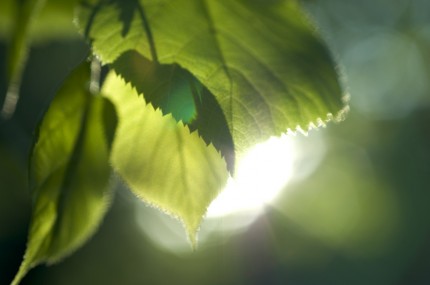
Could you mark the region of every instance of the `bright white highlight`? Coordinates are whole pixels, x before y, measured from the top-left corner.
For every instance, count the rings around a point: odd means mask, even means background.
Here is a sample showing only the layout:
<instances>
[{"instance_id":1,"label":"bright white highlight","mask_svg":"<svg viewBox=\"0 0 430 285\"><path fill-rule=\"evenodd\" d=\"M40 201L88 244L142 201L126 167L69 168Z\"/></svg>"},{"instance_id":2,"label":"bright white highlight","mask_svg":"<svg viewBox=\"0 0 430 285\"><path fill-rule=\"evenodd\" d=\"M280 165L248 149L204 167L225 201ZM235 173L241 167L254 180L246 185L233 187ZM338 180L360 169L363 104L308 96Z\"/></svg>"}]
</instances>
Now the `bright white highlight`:
<instances>
[{"instance_id":1,"label":"bright white highlight","mask_svg":"<svg viewBox=\"0 0 430 285\"><path fill-rule=\"evenodd\" d=\"M284 135L278 138L272 138L265 142L257 145L248 152L238 164L237 173L235 179L230 178L226 187L220 195L213 201L208 210L207 217L218 217L241 212L253 212L256 214L268 203L273 200L291 179L293 172L293 166L295 158L294 143L291 136Z\"/></svg>"},{"instance_id":2,"label":"bright white highlight","mask_svg":"<svg viewBox=\"0 0 430 285\"><path fill-rule=\"evenodd\" d=\"M247 229L263 212L264 206L273 202L289 182L305 179L316 169L323 158L326 150L324 141L318 132L314 132L309 137L289 135L285 135L279 138L272 138L254 147L239 161L235 180L230 179L225 189L210 206L198 234L199 247L210 244L214 233L226 235L235 234ZM171 252L180 253L191 253L191 248L181 225L178 221L153 208L147 206L136 199L136 221L141 229L157 246ZM288 195L288 190L282 195Z\"/></svg>"}]
</instances>

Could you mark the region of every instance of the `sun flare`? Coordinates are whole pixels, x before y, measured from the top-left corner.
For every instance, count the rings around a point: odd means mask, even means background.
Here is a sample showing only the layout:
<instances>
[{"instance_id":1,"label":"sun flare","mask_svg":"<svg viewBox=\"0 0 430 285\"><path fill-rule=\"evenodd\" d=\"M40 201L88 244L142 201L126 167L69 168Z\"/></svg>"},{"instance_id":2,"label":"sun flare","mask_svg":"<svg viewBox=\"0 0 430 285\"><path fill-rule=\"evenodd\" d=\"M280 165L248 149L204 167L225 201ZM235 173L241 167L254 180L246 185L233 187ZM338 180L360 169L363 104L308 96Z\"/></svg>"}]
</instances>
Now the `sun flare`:
<instances>
[{"instance_id":1,"label":"sun flare","mask_svg":"<svg viewBox=\"0 0 430 285\"><path fill-rule=\"evenodd\" d=\"M207 214L209 218L225 216L231 214L241 212L257 212L263 208L265 204L273 200L284 187L292 177L295 152L294 149L294 142L290 136L284 135L283 137L271 138L265 142L257 145L248 152L238 164L237 173L235 178L230 177L224 190L212 203L209 208Z\"/></svg>"},{"instance_id":2,"label":"sun flare","mask_svg":"<svg viewBox=\"0 0 430 285\"><path fill-rule=\"evenodd\" d=\"M325 142L316 132L311 136L307 137L288 135L272 138L254 147L239 161L235 179L230 178L224 190L211 204L199 232L199 245L203 244L209 240L213 233L220 233L228 235L240 232L247 229L263 212L265 206L274 202L291 181L299 181L309 176L318 166L325 154ZM173 252L192 252L180 224L171 217L153 209L148 208L138 201L136 215L137 222L142 230L153 242L161 247Z\"/></svg>"}]
</instances>

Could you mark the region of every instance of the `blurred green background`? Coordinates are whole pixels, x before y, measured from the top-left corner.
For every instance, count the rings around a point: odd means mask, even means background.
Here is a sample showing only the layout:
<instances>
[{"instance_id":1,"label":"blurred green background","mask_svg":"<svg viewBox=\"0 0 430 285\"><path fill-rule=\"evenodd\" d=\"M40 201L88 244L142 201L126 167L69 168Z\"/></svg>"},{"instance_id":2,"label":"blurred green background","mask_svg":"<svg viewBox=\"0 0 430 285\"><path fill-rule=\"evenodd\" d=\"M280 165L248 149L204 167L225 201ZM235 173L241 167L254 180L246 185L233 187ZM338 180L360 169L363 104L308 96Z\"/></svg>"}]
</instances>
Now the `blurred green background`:
<instances>
[{"instance_id":1,"label":"blurred green background","mask_svg":"<svg viewBox=\"0 0 430 285\"><path fill-rule=\"evenodd\" d=\"M346 121L313 132L305 139L302 151L311 153L316 144L324 144L325 152L317 167L304 178L292 180L272 204L266 207L263 214L246 228L233 232L215 232L204 240L197 251L165 249L146 234L138 217L143 216L148 229L160 227L165 219L155 210L138 203L120 184L111 210L97 233L87 244L61 263L53 266L40 266L29 273L22 284L310 284L430 284L430 0L360 0L305 0L303 4L336 57L351 97L350 104L351 110ZM0 120L0 284L8 284L17 270L24 252L30 211L29 194L26 183L26 166L32 135L40 116L64 78L88 54L88 46L67 27L67 36L53 41L47 37L34 43L24 75L20 100L14 117L9 121ZM4 20L0 19L0 64L0 103L6 94L5 67L7 46ZM168 232L164 234L174 239L174 235Z\"/></svg>"}]
</instances>

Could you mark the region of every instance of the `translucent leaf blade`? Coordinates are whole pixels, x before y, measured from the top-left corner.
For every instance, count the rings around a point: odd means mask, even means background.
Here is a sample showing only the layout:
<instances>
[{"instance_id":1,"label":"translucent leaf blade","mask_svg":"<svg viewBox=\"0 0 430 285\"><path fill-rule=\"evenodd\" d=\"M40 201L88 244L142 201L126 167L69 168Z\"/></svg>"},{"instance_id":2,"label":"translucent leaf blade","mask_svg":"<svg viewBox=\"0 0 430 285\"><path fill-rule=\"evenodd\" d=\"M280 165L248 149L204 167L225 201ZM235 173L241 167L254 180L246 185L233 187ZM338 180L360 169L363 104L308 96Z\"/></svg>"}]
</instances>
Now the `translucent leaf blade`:
<instances>
[{"instance_id":1,"label":"translucent leaf blade","mask_svg":"<svg viewBox=\"0 0 430 285\"><path fill-rule=\"evenodd\" d=\"M207 144L212 143L221 153L226 160L229 171L234 172L234 147L232 139L224 113L214 97L195 77L186 70L175 64L161 64L148 60L138 53L134 51L128 51L123 54L111 65L114 69L125 81L133 86L140 95L144 96L146 102L151 103L155 109L159 109L165 114L171 114L176 120L184 122L190 127L191 131L197 130Z\"/></svg>"},{"instance_id":2,"label":"translucent leaf blade","mask_svg":"<svg viewBox=\"0 0 430 285\"><path fill-rule=\"evenodd\" d=\"M106 2L89 1L95 6L88 5L81 9L78 15L81 28L92 41L94 50L105 63L111 63L126 50L136 50L147 58L153 58L155 49L159 63L177 63L197 77L217 99L226 117L234 142L236 151L240 154L249 147L273 135L278 135L287 131L306 130L314 126L323 125L328 121L341 115L344 109L343 94L335 64L329 52L296 2L284 0L266 2L257 0L247 1L241 0L229 1L189 0L163 1L159 0L130 0ZM125 22L121 16L126 9L132 16Z\"/></svg>"},{"instance_id":3,"label":"translucent leaf blade","mask_svg":"<svg viewBox=\"0 0 430 285\"><path fill-rule=\"evenodd\" d=\"M22 264L13 284L17 284L24 276L28 270L40 263L53 263L64 257L82 245L93 233L100 223L109 205L111 194L109 179L111 171L109 163L110 149L116 124L116 115L112 104L106 99L102 97L95 97L87 92L89 77L89 64L83 64L68 78L54 99L40 124L38 137L34 145L30 162L30 185L33 197L33 208L26 252Z\"/></svg>"},{"instance_id":4,"label":"translucent leaf blade","mask_svg":"<svg viewBox=\"0 0 430 285\"><path fill-rule=\"evenodd\" d=\"M197 84L191 74L176 64L163 65L146 59L137 52L130 51L121 55L112 65L115 71L127 82L136 88L137 92L145 97L145 101L152 104L156 109L160 109L165 114L171 114L176 120L188 123L196 116L196 109L191 88L192 84Z\"/></svg>"},{"instance_id":5,"label":"translucent leaf blade","mask_svg":"<svg viewBox=\"0 0 430 285\"><path fill-rule=\"evenodd\" d=\"M163 116L161 111L146 103L131 86L126 84L119 76L111 73L105 81L102 91L116 106L119 116L119 123L112 154L112 163L114 167L128 185L134 194L146 202L178 218L183 222L193 246L196 246L196 234L201 221L210 203L224 186L228 176L225 163L221 156L212 145L207 145L199 136L197 132L190 132L189 128L181 122L177 122L171 115Z\"/></svg>"}]
</instances>

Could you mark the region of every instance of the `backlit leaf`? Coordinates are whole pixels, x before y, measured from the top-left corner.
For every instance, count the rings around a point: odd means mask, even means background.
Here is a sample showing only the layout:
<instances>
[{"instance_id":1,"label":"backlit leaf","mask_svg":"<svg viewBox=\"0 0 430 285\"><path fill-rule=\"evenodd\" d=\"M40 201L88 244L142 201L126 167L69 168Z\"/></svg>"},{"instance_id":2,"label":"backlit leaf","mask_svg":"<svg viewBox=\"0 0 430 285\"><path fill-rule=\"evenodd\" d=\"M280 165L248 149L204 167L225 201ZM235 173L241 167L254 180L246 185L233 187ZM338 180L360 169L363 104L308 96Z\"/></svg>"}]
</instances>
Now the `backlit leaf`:
<instances>
[{"instance_id":1,"label":"backlit leaf","mask_svg":"<svg viewBox=\"0 0 430 285\"><path fill-rule=\"evenodd\" d=\"M332 118L340 115L344 107L343 96L334 61L295 0L276 0L272 1L250 0L217 1L207 0L125 0L98 1L92 0L81 6L78 15L81 31L92 40L94 51L104 63L111 63L127 50L136 50L147 58L162 64L176 63L188 70L215 96L225 115L235 146L235 151L240 155L249 147L273 135L278 135L289 130L307 130L314 126L323 125Z\"/></svg>"},{"instance_id":2,"label":"backlit leaf","mask_svg":"<svg viewBox=\"0 0 430 285\"><path fill-rule=\"evenodd\" d=\"M176 64L162 65L147 59L136 52L129 51L123 54L117 59L113 65L115 71L123 77L125 81L133 85L140 94L144 94L145 100L156 108L160 108L165 114L171 113L176 120L180 120L186 123L190 122L196 114L196 110L193 97L192 86L198 84L191 74Z\"/></svg>"},{"instance_id":3,"label":"backlit leaf","mask_svg":"<svg viewBox=\"0 0 430 285\"><path fill-rule=\"evenodd\" d=\"M190 132L189 128L181 122L177 122L171 115L163 115L161 111L146 103L131 86L127 85L119 76L111 73L106 80L101 92L114 102L119 115L119 123L112 152L112 163L114 168L126 182L134 194L146 202L178 218L183 222L191 242L195 247L197 230L209 204L215 198L226 182L228 174L225 163L221 156L212 145L207 146L197 132Z\"/></svg>"},{"instance_id":4,"label":"backlit leaf","mask_svg":"<svg viewBox=\"0 0 430 285\"><path fill-rule=\"evenodd\" d=\"M219 105L211 93L191 74L177 64L161 64L148 60L138 53L134 51L128 51L121 55L112 65L115 70L123 79L134 87L139 94L144 94L145 100L156 108L160 108L165 115L171 113L174 118L188 124L192 131L197 130L207 144L212 143L219 150L226 160L228 169L233 172L234 168L234 148L233 143L224 114Z\"/></svg>"},{"instance_id":5,"label":"backlit leaf","mask_svg":"<svg viewBox=\"0 0 430 285\"><path fill-rule=\"evenodd\" d=\"M29 233L27 248L21 267L12 284L18 284L29 269L43 262L50 263L56 262L82 245L93 233L100 223L108 207L111 197L109 182L111 171L109 163L110 150L117 121L114 107L107 99L100 96L94 96L87 91L90 77L90 69L89 64L85 63L75 70L66 81L52 102L39 127L39 134L33 148L30 163L30 185L33 201L33 208Z\"/></svg>"}]
</instances>

